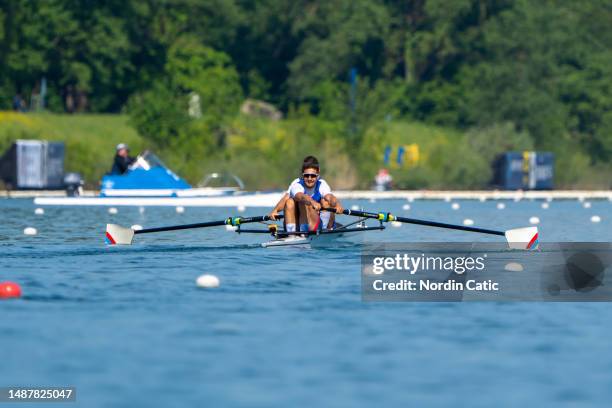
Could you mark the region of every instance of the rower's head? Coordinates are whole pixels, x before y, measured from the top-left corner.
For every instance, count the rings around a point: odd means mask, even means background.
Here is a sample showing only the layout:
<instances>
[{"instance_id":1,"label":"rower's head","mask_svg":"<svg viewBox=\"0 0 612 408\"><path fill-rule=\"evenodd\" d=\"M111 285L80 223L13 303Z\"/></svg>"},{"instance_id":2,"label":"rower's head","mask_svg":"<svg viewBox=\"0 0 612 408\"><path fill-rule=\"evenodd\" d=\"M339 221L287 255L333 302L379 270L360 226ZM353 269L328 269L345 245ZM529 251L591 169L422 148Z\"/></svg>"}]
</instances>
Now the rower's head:
<instances>
[{"instance_id":1,"label":"rower's head","mask_svg":"<svg viewBox=\"0 0 612 408\"><path fill-rule=\"evenodd\" d=\"M302 178L305 184L308 188L312 188L316 183L319 177L319 163L317 159L313 156L308 156L303 160L302 169Z\"/></svg>"},{"instance_id":2,"label":"rower's head","mask_svg":"<svg viewBox=\"0 0 612 408\"><path fill-rule=\"evenodd\" d=\"M129 154L129 149L128 145L124 143L121 143L116 146L116 154L119 156L123 157L127 157Z\"/></svg>"}]
</instances>

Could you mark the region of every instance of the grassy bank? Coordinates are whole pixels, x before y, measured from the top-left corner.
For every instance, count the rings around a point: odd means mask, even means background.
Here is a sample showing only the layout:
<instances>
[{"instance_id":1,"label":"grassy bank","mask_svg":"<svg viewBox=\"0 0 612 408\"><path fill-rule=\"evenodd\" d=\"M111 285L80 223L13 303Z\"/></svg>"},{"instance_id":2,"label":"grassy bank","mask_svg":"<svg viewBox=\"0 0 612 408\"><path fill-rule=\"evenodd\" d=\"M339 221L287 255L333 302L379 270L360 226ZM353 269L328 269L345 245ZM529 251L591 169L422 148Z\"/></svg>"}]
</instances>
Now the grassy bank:
<instances>
[{"instance_id":1,"label":"grassy bank","mask_svg":"<svg viewBox=\"0 0 612 408\"><path fill-rule=\"evenodd\" d=\"M361 147L347 146L344 131L338 124L321 120L310 116L286 119L278 122L252 117L238 116L226 127L226 148L205 157L191 157L189 151L161 151L139 136L129 124L128 117L123 115L90 115L24 114L0 111L0 149L2 153L16 139L42 139L66 142L66 171L76 171L84 176L89 187L97 188L100 177L110 169L115 145L121 142L128 143L136 153L148 148L153 150L172 168L194 185L209 172L231 172L242 178L248 189L272 189L285 187L290 180L299 174L299 163L306 154L314 154L322 160L324 174L334 187L340 189L369 187L377 170L382 167L385 146L393 146L390 168L397 186L403 188L448 188L455 189L486 188L491 176L490 161L495 154L508 150L533 149L530 139L505 125L463 133L453 129L403 121L386 122L375 125L364 134ZM612 169L608 166L591 167L587 156L577 150L564 149L556 153L556 181L558 187L573 188L610 188ZM406 154L404 166L395 165L398 146L419 146Z\"/></svg>"}]
</instances>

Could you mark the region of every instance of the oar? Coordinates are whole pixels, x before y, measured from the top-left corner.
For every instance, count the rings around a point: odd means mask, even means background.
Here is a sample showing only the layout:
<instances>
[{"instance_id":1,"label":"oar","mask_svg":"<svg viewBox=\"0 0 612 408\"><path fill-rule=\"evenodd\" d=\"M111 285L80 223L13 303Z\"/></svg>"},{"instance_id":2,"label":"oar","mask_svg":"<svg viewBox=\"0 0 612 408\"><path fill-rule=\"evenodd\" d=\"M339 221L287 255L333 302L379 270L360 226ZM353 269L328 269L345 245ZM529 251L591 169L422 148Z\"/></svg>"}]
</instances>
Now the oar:
<instances>
[{"instance_id":1,"label":"oar","mask_svg":"<svg viewBox=\"0 0 612 408\"><path fill-rule=\"evenodd\" d=\"M267 221L272 219L266 214L265 216L249 217L230 217L222 220L199 223L176 225L135 230L114 224L107 224L106 229L106 242L110 245L131 245L135 233L138 234L160 232L178 230L210 227L227 225L238 226L242 224ZM276 219L282 218L282 215L277 215Z\"/></svg>"},{"instance_id":2,"label":"oar","mask_svg":"<svg viewBox=\"0 0 612 408\"><path fill-rule=\"evenodd\" d=\"M494 235L504 236L512 249L536 249L538 242L538 231L537 227L527 227L502 231L444 223L397 216L390 213L376 213L353 210L345 209L342 214L353 216L376 219L382 222L388 222L395 221L412 224L465 231ZM326 208L323 210L335 212L334 208Z\"/></svg>"}]
</instances>

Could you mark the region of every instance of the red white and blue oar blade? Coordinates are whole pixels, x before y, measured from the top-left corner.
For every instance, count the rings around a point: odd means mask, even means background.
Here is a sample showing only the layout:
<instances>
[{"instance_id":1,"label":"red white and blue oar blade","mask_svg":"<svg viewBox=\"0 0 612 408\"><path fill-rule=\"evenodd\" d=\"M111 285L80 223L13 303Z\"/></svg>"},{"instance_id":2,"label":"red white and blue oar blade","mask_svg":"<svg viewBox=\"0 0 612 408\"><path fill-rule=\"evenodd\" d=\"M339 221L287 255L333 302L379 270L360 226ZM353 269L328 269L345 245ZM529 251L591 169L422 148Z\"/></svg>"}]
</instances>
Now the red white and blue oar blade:
<instances>
[{"instance_id":1,"label":"red white and blue oar blade","mask_svg":"<svg viewBox=\"0 0 612 408\"><path fill-rule=\"evenodd\" d=\"M513 229L505 231L505 236L509 245L510 249L515 249L528 250L537 249L538 245L538 231L537 227L527 227L523 228Z\"/></svg>"},{"instance_id":2,"label":"red white and blue oar blade","mask_svg":"<svg viewBox=\"0 0 612 408\"><path fill-rule=\"evenodd\" d=\"M134 232L131 228L127 228L114 224L107 224L106 229L105 240L108 245L131 245L134 236Z\"/></svg>"}]
</instances>

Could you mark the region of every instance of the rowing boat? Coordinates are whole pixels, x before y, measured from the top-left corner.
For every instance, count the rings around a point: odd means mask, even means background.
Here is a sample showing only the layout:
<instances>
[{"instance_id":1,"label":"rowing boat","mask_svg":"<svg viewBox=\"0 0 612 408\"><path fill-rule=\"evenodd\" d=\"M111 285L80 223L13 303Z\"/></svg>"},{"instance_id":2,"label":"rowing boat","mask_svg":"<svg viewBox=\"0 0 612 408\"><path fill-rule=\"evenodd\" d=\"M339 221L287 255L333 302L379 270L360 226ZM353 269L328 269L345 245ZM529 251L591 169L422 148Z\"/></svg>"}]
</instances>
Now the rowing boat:
<instances>
[{"instance_id":1,"label":"rowing boat","mask_svg":"<svg viewBox=\"0 0 612 408\"><path fill-rule=\"evenodd\" d=\"M275 239L261 244L265 247L298 246L316 246L329 244L330 241L346 236L376 230L385 230L384 222L397 222L432 227L450 229L492 235L503 236L511 249L535 249L538 245L538 227L527 227L500 231L491 229L451 224L433 221L396 216L390 213L378 212L378 213L350 210L343 210L342 214L350 216L359 217L357 221L335 229L318 231L298 232L292 232L280 231L278 224L266 224L267 229L243 229L243 225L251 223L263 223L280 220L283 216L278 216L273 220L268 215L253 217L231 217L220 220L200 223L176 225L135 230L114 224L107 224L106 233L106 242L111 245L131 245L134 235L197 228L202 228L220 226L232 226L238 234L271 234ZM376 220L380 223L375 226L366 226L365 221L369 219ZM322 211L336 211L326 208Z\"/></svg>"},{"instance_id":2,"label":"rowing boat","mask_svg":"<svg viewBox=\"0 0 612 408\"><path fill-rule=\"evenodd\" d=\"M381 224L377 226L366 226L362 220L346 225L341 225L334 229L329 229L317 231L299 232L294 232L280 231L278 224L266 224L267 229L245 229L240 226L246 223L260 221L269 221L266 215L265 217L244 218L236 217L225 220L225 225L229 225L235 227L234 231L239 234L267 234L273 236L272 240L261 243L262 247L266 248L290 246L311 247L325 247L348 236L352 236L369 231L377 231L384 230L385 226ZM120 244L131 244L134 234L145 232L157 232L181 229L197 228L196 224L166 227L144 230L134 230L113 224L108 224L106 232L106 243L111 245ZM208 223L203 223L207 226L215 226ZM351 226L358 224L355 228ZM215 225L219 222L213 222Z\"/></svg>"},{"instance_id":3,"label":"rowing boat","mask_svg":"<svg viewBox=\"0 0 612 408\"><path fill-rule=\"evenodd\" d=\"M342 226L332 229L316 231L289 233L284 231L280 232L274 231L270 234L275 238L261 244L262 247L267 248L288 246L311 247L329 247L330 245L347 237L357 235L369 231L378 231L386 229L383 225L377 226L366 226L362 224L354 228L350 228L350 226ZM243 230L235 230L240 233L256 233L269 232L265 230Z\"/></svg>"}]
</instances>

